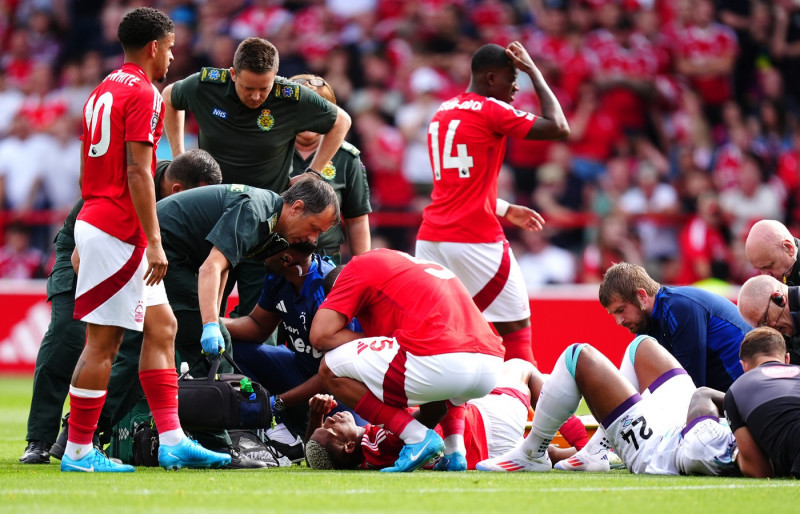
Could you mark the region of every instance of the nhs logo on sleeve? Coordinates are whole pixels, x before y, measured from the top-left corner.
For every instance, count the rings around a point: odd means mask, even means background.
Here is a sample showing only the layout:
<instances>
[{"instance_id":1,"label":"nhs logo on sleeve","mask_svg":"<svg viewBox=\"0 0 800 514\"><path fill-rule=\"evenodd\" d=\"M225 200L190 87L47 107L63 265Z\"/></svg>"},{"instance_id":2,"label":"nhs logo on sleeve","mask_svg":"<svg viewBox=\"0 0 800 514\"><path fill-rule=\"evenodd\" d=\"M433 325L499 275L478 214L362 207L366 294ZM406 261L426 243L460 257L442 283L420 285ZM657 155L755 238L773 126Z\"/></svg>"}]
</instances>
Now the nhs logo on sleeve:
<instances>
[{"instance_id":1,"label":"nhs logo on sleeve","mask_svg":"<svg viewBox=\"0 0 800 514\"><path fill-rule=\"evenodd\" d=\"M212 112L213 115L226 120L228 113L218 108L214 108Z\"/></svg>"}]
</instances>

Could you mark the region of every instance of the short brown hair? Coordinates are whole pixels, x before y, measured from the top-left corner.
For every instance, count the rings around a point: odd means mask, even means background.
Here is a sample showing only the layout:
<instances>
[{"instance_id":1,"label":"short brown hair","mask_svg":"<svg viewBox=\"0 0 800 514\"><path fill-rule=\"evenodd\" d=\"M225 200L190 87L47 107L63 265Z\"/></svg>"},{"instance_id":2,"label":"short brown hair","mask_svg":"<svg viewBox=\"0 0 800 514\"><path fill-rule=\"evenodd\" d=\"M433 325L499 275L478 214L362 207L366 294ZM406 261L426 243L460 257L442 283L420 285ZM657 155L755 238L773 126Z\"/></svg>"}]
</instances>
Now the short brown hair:
<instances>
[{"instance_id":1,"label":"short brown hair","mask_svg":"<svg viewBox=\"0 0 800 514\"><path fill-rule=\"evenodd\" d=\"M654 296L658 291L661 285L651 278L643 267L632 263L622 262L613 265L606 271L599 287L599 299L603 307L607 307L614 301L618 299L638 306L637 290L642 289L649 295Z\"/></svg>"},{"instance_id":2,"label":"short brown hair","mask_svg":"<svg viewBox=\"0 0 800 514\"><path fill-rule=\"evenodd\" d=\"M770 327L765 326L754 329L747 333L740 347L739 356L742 361L751 361L756 357L761 355L772 356L782 359L785 355L787 351L785 340L782 334L776 330Z\"/></svg>"},{"instance_id":3,"label":"short brown hair","mask_svg":"<svg viewBox=\"0 0 800 514\"><path fill-rule=\"evenodd\" d=\"M234 70L238 73L245 70L258 74L262 74L271 71L277 71L279 66L279 56L278 51L274 45L265 39L255 37L251 37L242 41L235 52L233 64Z\"/></svg>"}]
</instances>

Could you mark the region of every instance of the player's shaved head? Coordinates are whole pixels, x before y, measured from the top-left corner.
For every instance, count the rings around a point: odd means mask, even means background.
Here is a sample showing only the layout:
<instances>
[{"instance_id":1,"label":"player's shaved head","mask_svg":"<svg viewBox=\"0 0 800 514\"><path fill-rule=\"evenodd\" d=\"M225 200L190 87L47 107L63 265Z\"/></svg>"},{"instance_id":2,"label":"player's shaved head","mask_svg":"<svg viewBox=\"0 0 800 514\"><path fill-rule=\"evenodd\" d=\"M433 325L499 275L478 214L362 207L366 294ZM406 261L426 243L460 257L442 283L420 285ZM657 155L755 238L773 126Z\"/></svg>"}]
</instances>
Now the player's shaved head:
<instances>
[{"instance_id":1,"label":"player's shaved head","mask_svg":"<svg viewBox=\"0 0 800 514\"><path fill-rule=\"evenodd\" d=\"M794 242L794 238L786 227L781 223L775 220L761 220L753 225L747 237L745 244L745 251L747 260L761 275L769 275L776 278L783 278L791 269L797 259L797 249Z\"/></svg>"},{"instance_id":2,"label":"player's shaved head","mask_svg":"<svg viewBox=\"0 0 800 514\"><path fill-rule=\"evenodd\" d=\"M737 305L740 314L745 321L752 326L756 326L760 323L764 313L765 307L768 303L771 295L776 292L781 292L781 283L773 277L766 275L760 275L751 278L746 281L741 288L738 296Z\"/></svg>"}]
</instances>

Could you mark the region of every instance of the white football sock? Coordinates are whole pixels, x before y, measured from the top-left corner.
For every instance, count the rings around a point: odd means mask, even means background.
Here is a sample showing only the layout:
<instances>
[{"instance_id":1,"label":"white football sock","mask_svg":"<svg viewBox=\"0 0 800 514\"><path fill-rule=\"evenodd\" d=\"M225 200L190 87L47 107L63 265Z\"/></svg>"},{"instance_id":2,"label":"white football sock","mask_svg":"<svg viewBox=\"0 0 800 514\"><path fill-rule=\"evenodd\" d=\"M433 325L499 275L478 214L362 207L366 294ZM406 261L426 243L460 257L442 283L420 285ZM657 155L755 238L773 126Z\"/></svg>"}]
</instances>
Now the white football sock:
<instances>
[{"instance_id":1,"label":"white football sock","mask_svg":"<svg viewBox=\"0 0 800 514\"><path fill-rule=\"evenodd\" d=\"M573 415L579 404L581 396L571 370L568 367L568 359L573 371L581 345L571 345L558 359L552 372L543 385L536 407L531 431L523 443L521 449L525 455L531 458L541 457L547 450L548 446L563 423Z\"/></svg>"}]
</instances>

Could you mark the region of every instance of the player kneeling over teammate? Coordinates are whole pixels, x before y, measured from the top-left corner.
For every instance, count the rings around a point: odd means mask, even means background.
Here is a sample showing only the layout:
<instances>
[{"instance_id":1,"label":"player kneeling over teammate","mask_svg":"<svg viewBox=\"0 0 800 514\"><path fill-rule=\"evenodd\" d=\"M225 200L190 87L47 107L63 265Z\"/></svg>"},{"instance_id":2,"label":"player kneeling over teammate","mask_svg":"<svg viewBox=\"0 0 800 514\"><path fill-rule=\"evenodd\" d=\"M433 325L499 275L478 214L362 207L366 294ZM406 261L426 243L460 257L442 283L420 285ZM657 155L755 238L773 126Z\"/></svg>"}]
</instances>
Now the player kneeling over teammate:
<instances>
[{"instance_id":1,"label":"player kneeling over teammate","mask_svg":"<svg viewBox=\"0 0 800 514\"><path fill-rule=\"evenodd\" d=\"M464 427L464 445L466 449L466 469L475 469L475 464L484 459L501 454L515 447L523 436L531 398L536 399L544 381L543 377L530 362L519 359L512 359L505 362L496 387L486 397L470 400L465 404ZM338 413L323 420L323 416L337 405L331 395L317 395L309 401L311 411L307 433L306 458L309 466L315 469L381 469L391 466L398 458L404 443L399 437L385 429L375 425L357 426L349 413ZM443 458L436 462L434 470L448 470L450 462ZM442 425L438 425L435 429L440 436L444 433Z\"/></svg>"},{"instance_id":2,"label":"player kneeling over teammate","mask_svg":"<svg viewBox=\"0 0 800 514\"><path fill-rule=\"evenodd\" d=\"M637 336L626 350L621 369L617 370L605 356L588 344L572 344L559 358L540 395L531 431L526 439L514 449L500 456L479 462L475 468L487 471L549 471L553 467L546 451L558 428L577 409L582 394L596 419L600 420L601 426L584 451L593 445L601 452L612 446L630 472L673 475L684 474L723 475L737 472L733 456L736 443L729 427L719 421L719 406L711 400L715 391L706 388L696 389L690 377L674 357L649 336Z\"/></svg>"},{"instance_id":3,"label":"player kneeling over teammate","mask_svg":"<svg viewBox=\"0 0 800 514\"><path fill-rule=\"evenodd\" d=\"M468 292L451 271L437 264L389 249L377 249L353 258L346 266L332 270L325 281L336 281L314 318L310 333L311 344L318 350L327 351L318 370L326 389L366 420L376 425L380 424L401 438L404 445L394 466L382 470L390 472L414 471L444 452L450 471L466 470L463 429L466 401L487 395L495 387L502 364L503 349L500 338L493 334ZM359 321L364 333L353 332L346 327L355 316ZM419 421L404 409L410 406L420 406ZM431 429L441 420L444 438Z\"/></svg>"}]
</instances>

